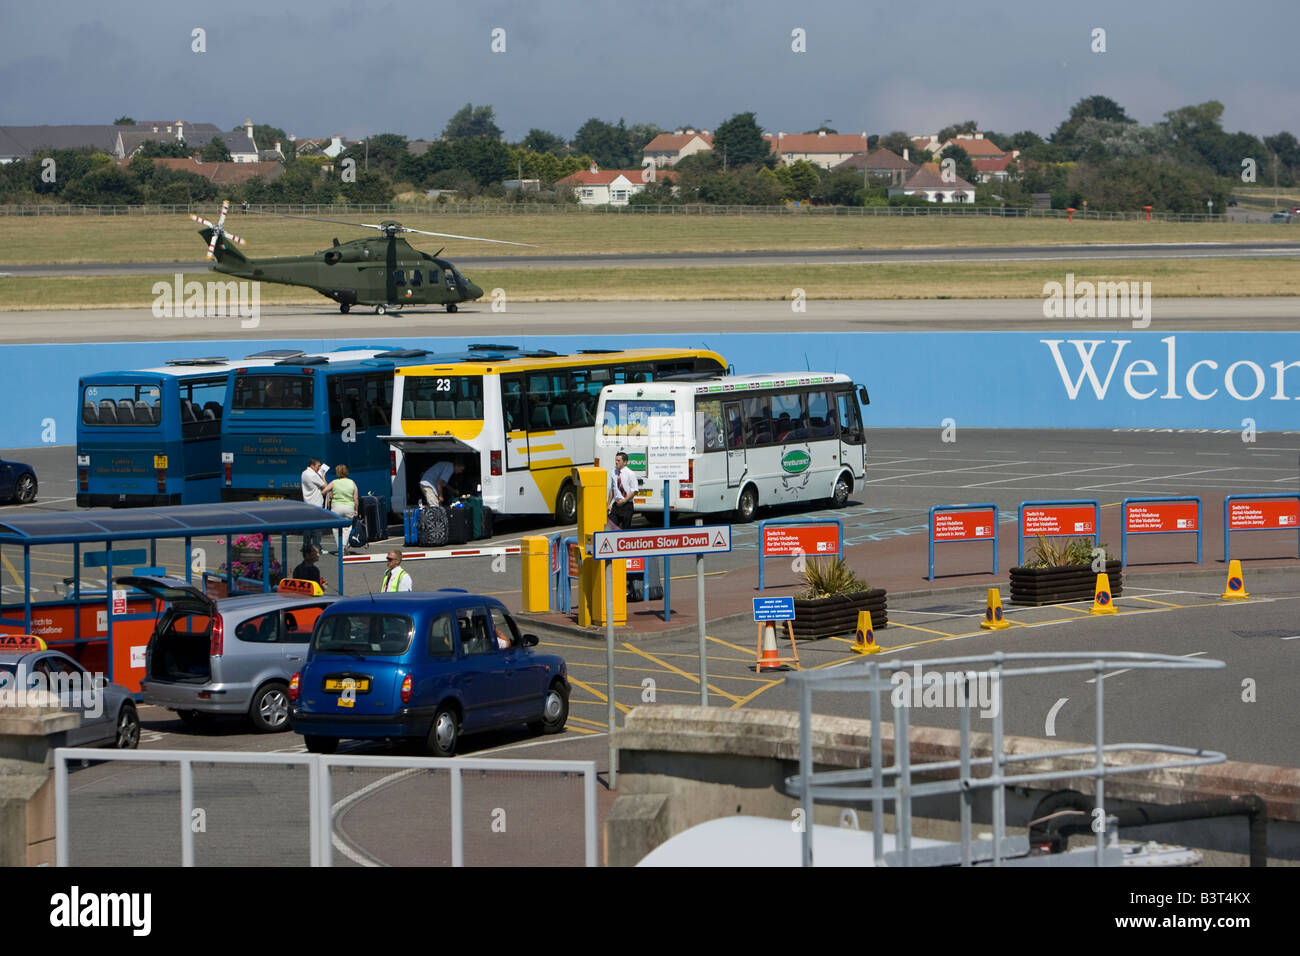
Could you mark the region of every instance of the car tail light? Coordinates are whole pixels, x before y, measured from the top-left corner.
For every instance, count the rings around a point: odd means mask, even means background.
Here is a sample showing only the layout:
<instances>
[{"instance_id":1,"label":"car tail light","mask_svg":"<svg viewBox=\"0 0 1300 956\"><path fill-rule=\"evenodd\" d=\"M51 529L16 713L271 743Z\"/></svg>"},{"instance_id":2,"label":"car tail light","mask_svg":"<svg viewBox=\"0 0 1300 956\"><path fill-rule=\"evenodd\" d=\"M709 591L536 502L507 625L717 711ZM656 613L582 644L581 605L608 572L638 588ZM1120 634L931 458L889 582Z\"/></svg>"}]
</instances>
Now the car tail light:
<instances>
[{"instance_id":1,"label":"car tail light","mask_svg":"<svg viewBox=\"0 0 1300 956\"><path fill-rule=\"evenodd\" d=\"M679 491L678 496L682 499L693 499L693 469L694 459L688 459L688 476L686 480L679 483Z\"/></svg>"},{"instance_id":2,"label":"car tail light","mask_svg":"<svg viewBox=\"0 0 1300 956\"><path fill-rule=\"evenodd\" d=\"M157 490L160 494L166 492L167 488L167 470L164 466L163 468L156 468L157 486Z\"/></svg>"},{"instance_id":3,"label":"car tail light","mask_svg":"<svg viewBox=\"0 0 1300 956\"><path fill-rule=\"evenodd\" d=\"M224 648L224 623L221 614L214 613L211 627L210 644L210 657L218 658L223 656Z\"/></svg>"},{"instance_id":4,"label":"car tail light","mask_svg":"<svg viewBox=\"0 0 1300 956\"><path fill-rule=\"evenodd\" d=\"M290 680L288 690L288 696L291 701L297 701L300 696L300 673L295 671Z\"/></svg>"},{"instance_id":5,"label":"car tail light","mask_svg":"<svg viewBox=\"0 0 1300 956\"><path fill-rule=\"evenodd\" d=\"M233 462L224 462L223 465L225 486L230 487L232 483Z\"/></svg>"},{"instance_id":6,"label":"car tail light","mask_svg":"<svg viewBox=\"0 0 1300 956\"><path fill-rule=\"evenodd\" d=\"M408 673L403 680L400 690L400 698L402 703L409 703L412 696L412 677Z\"/></svg>"},{"instance_id":7,"label":"car tail light","mask_svg":"<svg viewBox=\"0 0 1300 956\"><path fill-rule=\"evenodd\" d=\"M502 476L502 452L499 450L492 450L490 453L490 472L492 476Z\"/></svg>"},{"instance_id":8,"label":"car tail light","mask_svg":"<svg viewBox=\"0 0 1300 956\"><path fill-rule=\"evenodd\" d=\"M89 476L89 469L86 467L78 467L78 483L79 491L84 492L88 492Z\"/></svg>"},{"instance_id":9,"label":"car tail light","mask_svg":"<svg viewBox=\"0 0 1300 956\"><path fill-rule=\"evenodd\" d=\"M601 462L599 457L594 458L593 467L601 467Z\"/></svg>"},{"instance_id":10,"label":"car tail light","mask_svg":"<svg viewBox=\"0 0 1300 956\"><path fill-rule=\"evenodd\" d=\"M397 473L397 467L396 452L394 449L390 449L389 455L390 477L395 477Z\"/></svg>"}]
</instances>

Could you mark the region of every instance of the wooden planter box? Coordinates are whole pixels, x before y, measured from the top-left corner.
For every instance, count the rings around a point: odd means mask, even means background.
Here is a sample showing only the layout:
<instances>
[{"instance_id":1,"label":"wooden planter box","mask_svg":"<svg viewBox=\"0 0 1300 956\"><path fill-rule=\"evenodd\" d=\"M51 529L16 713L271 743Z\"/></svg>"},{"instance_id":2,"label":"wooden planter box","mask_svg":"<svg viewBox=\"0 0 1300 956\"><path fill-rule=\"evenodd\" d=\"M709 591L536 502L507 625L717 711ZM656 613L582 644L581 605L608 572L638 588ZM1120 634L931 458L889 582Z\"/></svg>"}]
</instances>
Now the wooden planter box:
<instances>
[{"instance_id":1,"label":"wooden planter box","mask_svg":"<svg viewBox=\"0 0 1300 956\"><path fill-rule=\"evenodd\" d=\"M887 607L887 591L878 588L850 595L840 595L817 599L795 599L796 619L792 622L794 635L798 638L820 638L834 636L852 636L855 632L859 611L870 611L873 629L880 629L888 626Z\"/></svg>"},{"instance_id":2,"label":"wooden planter box","mask_svg":"<svg viewBox=\"0 0 1300 956\"><path fill-rule=\"evenodd\" d=\"M1044 568L1013 567L1010 571L1010 603L1033 606L1089 600L1094 596L1096 575L1089 564L1064 567ZM1106 569L1113 597L1121 595L1123 586L1121 561L1117 560L1107 560Z\"/></svg>"}]
</instances>

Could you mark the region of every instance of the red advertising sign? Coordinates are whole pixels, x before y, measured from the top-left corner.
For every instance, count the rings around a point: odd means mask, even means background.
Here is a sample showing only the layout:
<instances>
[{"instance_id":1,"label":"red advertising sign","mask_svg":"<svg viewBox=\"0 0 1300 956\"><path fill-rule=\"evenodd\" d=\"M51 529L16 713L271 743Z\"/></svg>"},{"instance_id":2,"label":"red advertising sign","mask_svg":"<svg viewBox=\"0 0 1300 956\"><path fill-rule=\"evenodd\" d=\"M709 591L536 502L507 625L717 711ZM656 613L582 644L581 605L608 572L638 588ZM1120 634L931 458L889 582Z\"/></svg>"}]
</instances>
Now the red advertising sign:
<instances>
[{"instance_id":1,"label":"red advertising sign","mask_svg":"<svg viewBox=\"0 0 1300 956\"><path fill-rule=\"evenodd\" d=\"M579 570L581 561L580 556L580 550L577 543L569 544L568 551L568 577L576 578L580 576Z\"/></svg>"},{"instance_id":2,"label":"red advertising sign","mask_svg":"<svg viewBox=\"0 0 1300 956\"><path fill-rule=\"evenodd\" d=\"M840 552L839 526L835 524L821 524L823 525L766 527L763 531L762 552L764 557L776 556L815 555L834 555Z\"/></svg>"},{"instance_id":3,"label":"red advertising sign","mask_svg":"<svg viewBox=\"0 0 1300 956\"><path fill-rule=\"evenodd\" d=\"M991 509L986 510L967 510L947 512L936 511L934 515L933 537L936 542L990 539L994 537L995 512Z\"/></svg>"},{"instance_id":4,"label":"red advertising sign","mask_svg":"<svg viewBox=\"0 0 1300 956\"><path fill-rule=\"evenodd\" d=\"M628 558L626 570L629 572L645 572L645 557Z\"/></svg>"},{"instance_id":5,"label":"red advertising sign","mask_svg":"<svg viewBox=\"0 0 1300 956\"><path fill-rule=\"evenodd\" d=\"M1022 516L1022 534L1029 535L1059 536L1074 535L1092 535L1096 533L1094 508L1090 506L1037 506L1024 508Z\"/></svg>"},{"instance_id":6,"label":"red advertising sign","mask_svg":"<svg viewBox=\"0 0 1300 956\"><path fill-rule=\"evenodd\" d=\"M1289 500L1229 501L1228 530L1263 529L1300 529L1300 500L1293 499Z\"/></svg>"},{"instance_id":7,"label":"red advertising sign","mask_svg":"<svg viewBox=\"0 0 1300 956\"><path fill-rule=\"evenodd\" d=\"M1148 503L1133 503L1128 506L1126 511L1125 532L1130 533L1147 533L1189 531L1198 531L1197 508L1197 502L1152 502Z\"/></svg>"}]
</instances>

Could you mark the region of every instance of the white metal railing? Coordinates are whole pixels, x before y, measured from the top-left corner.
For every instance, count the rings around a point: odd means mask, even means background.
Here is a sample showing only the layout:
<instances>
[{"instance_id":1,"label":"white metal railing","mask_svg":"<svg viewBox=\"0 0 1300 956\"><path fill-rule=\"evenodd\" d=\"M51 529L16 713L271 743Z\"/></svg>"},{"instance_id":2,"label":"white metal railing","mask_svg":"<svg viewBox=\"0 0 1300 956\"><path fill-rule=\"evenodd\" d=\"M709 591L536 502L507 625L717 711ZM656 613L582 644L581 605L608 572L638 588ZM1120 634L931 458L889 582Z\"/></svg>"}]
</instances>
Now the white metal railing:
<instances>
[{"instance_id":1,"label":"white metal railing","mask_svg":"<svg viewBox=\"0 0 1300 956\"><path fill-rule=\"evenodd\" d=\"M464 817L462 773L468 771L531 772L577 774L583 775L584 866L597 866L596 769L595 762L476 758L435 759L410 757L187 751L170 750L130 751L88 748L61 748L54 750L56 849L56 866L69 867L69 794L68 763L76 761L178 764L180 772L180 811L178 821L182 843L182 867L194 866L194 832L191 825L194 807L193 764L217 764L301 766L308 770L310 866L332 866L334 833L331 770L335 768L446 771L450 774L451 849L453 866L464 866Z\"/></svg>"}]
</instances>

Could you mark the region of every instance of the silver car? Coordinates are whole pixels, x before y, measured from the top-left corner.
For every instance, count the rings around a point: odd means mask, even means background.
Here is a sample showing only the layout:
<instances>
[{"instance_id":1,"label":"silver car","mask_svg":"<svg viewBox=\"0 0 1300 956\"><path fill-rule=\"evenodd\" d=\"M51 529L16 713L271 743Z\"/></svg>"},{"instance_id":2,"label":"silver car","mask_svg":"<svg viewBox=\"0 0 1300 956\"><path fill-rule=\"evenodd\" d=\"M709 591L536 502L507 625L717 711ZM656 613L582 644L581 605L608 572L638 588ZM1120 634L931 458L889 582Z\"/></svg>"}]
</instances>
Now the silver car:
<instances>
[{"instance_id":1,"label":"silver car","mask_svg":"<svg viewBox=\"0 0 1300 956\"><path fill-rule=\"evenodd\" d=\"M259 731L272 732L289 730L288 682L293 673L301 668L317 616L338 597L275 593L213 599L193 584L176 577L117 577L117 584L138 589L165 604L146 651L146 672L141 684L143 702L175 710L188 725L201 726L217 715L247 715Z\"/></svg>"},{"instance_id":2,"label":"silver car","mask_svg":"<svg viewBox=\"0 0 1300 956\"><path fill-rule=\"evenodd\" d=\"M136 749L140 736L140 723L132 696L125 687L104 681L101 675L92 674L74 660L61 652L45 649L41 643L34 649L24 648L13 653L0 648L0 705L40 691L42 696L31 698L33 702L57 701L66 710L81 713L82 719L79 727L67 731L66 746L108 746L123 749ZM20 640L31 641L25 634Z\"/></svg>"}]
</instances>

